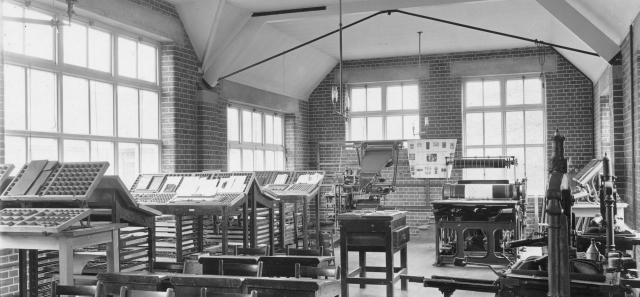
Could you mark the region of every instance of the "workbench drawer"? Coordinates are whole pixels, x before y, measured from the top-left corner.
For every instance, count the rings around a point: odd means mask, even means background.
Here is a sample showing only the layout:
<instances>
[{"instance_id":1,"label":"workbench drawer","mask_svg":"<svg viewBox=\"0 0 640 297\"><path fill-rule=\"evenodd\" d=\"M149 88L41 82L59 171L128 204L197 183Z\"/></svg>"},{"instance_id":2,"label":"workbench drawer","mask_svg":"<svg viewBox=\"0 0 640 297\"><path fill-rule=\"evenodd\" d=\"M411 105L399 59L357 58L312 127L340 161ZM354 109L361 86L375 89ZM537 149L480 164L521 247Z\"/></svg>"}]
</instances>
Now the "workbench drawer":
<instances>
[{"instance_id":1,"label":"workbench drawer","mask_svg":"<svg viewBox=\"0 0 640 297\"><path fill-rule=\"evenodd\" d=\"M409 242L410 238L410 226L406 226L392 231L393 244L393 248L395 249L399 247L408 242Z\"/></svg>"}]
</instances>

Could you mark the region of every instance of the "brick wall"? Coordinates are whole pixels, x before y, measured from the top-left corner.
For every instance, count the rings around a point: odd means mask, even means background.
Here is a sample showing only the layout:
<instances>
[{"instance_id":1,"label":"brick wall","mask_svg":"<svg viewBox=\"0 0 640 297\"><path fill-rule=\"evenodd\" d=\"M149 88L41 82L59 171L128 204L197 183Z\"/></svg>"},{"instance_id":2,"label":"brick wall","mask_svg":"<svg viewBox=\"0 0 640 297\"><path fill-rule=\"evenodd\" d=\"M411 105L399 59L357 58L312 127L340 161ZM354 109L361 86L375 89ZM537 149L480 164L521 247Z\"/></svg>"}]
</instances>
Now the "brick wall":
<instances>
[{"instance_id":1,"label":"brick wall","mask_svg":"<svg viewBox=\"0 0 640 297\"><path fill-rule=\"evenodd\" d=\"M162 113L162 172L192 172L197 170L197 142L196 138L197 130L197 109L196 96L197 84L201 76L198 70L200 63L185 31L184 40L162 44L161 56L162 78L162 101L161 105Z\"/></svg>"},{"instance_id":2,"label":"brick wall","mask_svg":"<svg viewBox=\"0 0 640 297\"><path fill-rule=\"evenodd\" d=\"M309 117L307 116L309 111L308 102L300 100L298 110L296 113L286 114L284 119L285 131L284 139L285 143L286 170L306 170L311 169L310 165L311 159L309 137Z\"/></svg>"},{"instance_id":3,"label":"brick wall","mask_svg":"<svg viewBox=\"0 0 640 297\"><path fill-rule=\"evenodd\" d=\"M557 56L557 71L546 74L547 120L547 139L551 137L556 127L568 138L565 144L566 155L572 158L575 168L582 168L593 156L593 83L566 59L552 49L547 49L547 56ZM461 154L462 132L462 77L451 77L450 72L450 62L459 61L488 60L536 56L536 48L519 48L502 50L426 55L421 57L423 63L429 67L429 77L420 81L421 96L420 101L420 119L428 115L430 124L420 137L424 139L443 138L454 138L458 140L457 154ZM316 154L315 143L321 141L345 141L345 122L333 114L330 99L331 87L335 79L332 71L309 96L309 128L312 154ZM424 211L409 212L408 222L414 233L417 226L427 223L429 201L440 199L441 184L446 180L432 179L424 181L415 180L410 177L407 157L404 152L400 155L398 182L401 186L404 183L428 182L422 187L401 187L398 192L388 195L386 204L401 206L424 206ZM336 172L342 155L342 168L348 162L353 163L357 161L352 153L344 154L337 145L325 145L319 149L321 167L329 173ZM364 68L418 65L418 56L345 61L344 68ZM453 179L459 179L462 172L453 172ZM551 142L547 141L547 156L551 151ZM391 171L385 170L382 175L388 175ZM321 206L321 211L327 210Z\"/></svg>"},{"instance_id":4,"label":"brick wall","mask_svg":"<svg viewBox=\"0 0 640 297\"><path fill-rule=\"evenodd\" d=\"M212 92L218 96L214 102L198 100L197 106L197 170L202 171L216 169L223 171L227 171L227 110L228 100L219 95L221 94L219 85L212 89L203 88L202 92Z\"/></svg>"}]
</instances>

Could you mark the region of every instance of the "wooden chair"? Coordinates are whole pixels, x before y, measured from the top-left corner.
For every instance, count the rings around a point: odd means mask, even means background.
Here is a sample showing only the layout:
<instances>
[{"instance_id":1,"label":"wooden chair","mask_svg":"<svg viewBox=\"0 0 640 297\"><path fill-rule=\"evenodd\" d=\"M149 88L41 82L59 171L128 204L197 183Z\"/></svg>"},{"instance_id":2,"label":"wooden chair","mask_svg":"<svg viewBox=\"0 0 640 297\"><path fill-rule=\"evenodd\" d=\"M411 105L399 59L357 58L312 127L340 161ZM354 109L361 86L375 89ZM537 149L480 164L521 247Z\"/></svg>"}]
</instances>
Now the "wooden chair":
<instances>
[{"instance_id":1,"label":"wooden chair","mask_svg":"<svg viewBox=\"0 0 640 297\"><path fill-rule=\"evenodd\" d=\"M224 264L224 260L220 260L218 264L218 269L219 275L245 276L262 277L263 263L259 260L257 264L248 264L228 263Z\"/></svg>"},{"instance_id":2,"label":"wooden chair","mask_svg":"<svg viewBox=\"0 0 640 297\"><path fill-rule=\"evenodd\" d=\"M151 291L133 290L129 290L126 286L122 286L120 290L120 297L176 297L172 288L168 288L166 292Z\"/></svg>"},{"instance_id":3,"label":"wooden chair","mask_svg":"<svg viewBox=\"0 0 640 297\"><path fill-rule=\"evenodd\" d=\"M298 263L295 264L295 277L298 278L304 277L313 278L323 277L326 279L332 277L337 280L340 280L340 267L341 266L337 265L333 268L314 267L302 266Z\"/></svg>"},{"instance_id":4,"label":"wooden chair","mask_svg":"<svg viewBox=\"0 0 640 297\"><path fill-rule=\"evenodd\" d=\"M199 263L198 260L185 260L184 263L184 268L182 272L184 274L203 275L203 269L202 264Z\"/></svg>"},{"instance_id":5,"label":"wooden chair","mask_svg":"<svg viewBox=\"0 0 640 297\"><path fill-rule=\"evenodd\" d=\"M286 251L286 255L307 256L323 256L324 250L324 249L321 245L319 249L295 249L297 248L291 249L289 245L288 247L287 245Z\"/></svg>"},{"instance_id":6,"label":"wooden chair","mask_svg":"<svg viewBox=\"0 0 640 297\"><path fill-rule=\"evenodd\" d=\"M209 292L207 292L207 288L201 288L201 290L200 297L256 297L258 296L257 291L253 290L252 290L250 294L232 293Z\"/></svg>"},{"instance_id":7,"label":"wooden chair","mask_svg":"<svg viewBox=\"0 0 640 297\"><path fill-rule=\"evenodd\" d=\"M96 286L76 286L62 285L58 285L57 281L52 281L51 286L51 296L56 297L62 295L85 296L89 296L100 297L105 296L103 283L99 280Z\"/></svg>"},{"instance_id":8,"label":"wooden chair","mask_svg":"<svg viewBox=\"0 0 640 297\"><path fill-rule=\"evenodd\" d=\"M234 244L233 249L233 255L247 255L264 256L268 256L270 251L270 246L266 245L262 247L254 248L241 248Z\"/></svg>"},{"instance_id":9,"label":"wooden chair","mask_svg":"<svg viewBox=\"0 0 640 297\"><path fill-rule=\"evenodd\" d=\"M151 266L155 272L156 270L180 273L184 271L185 267L183 262L157 262L152 259L151 262Z\"/></svg>"}]
</instances>

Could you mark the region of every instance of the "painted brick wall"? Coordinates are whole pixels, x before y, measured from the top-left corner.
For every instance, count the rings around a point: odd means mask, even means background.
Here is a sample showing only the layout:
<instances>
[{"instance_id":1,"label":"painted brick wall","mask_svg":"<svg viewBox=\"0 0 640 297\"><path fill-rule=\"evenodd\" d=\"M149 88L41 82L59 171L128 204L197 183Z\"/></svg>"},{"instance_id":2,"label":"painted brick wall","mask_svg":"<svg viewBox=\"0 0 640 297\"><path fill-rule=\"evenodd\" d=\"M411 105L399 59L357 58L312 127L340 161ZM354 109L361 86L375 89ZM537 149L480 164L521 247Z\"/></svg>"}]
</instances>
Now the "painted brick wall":
<instances>
[{"instance_id":1,"label":"painted brick wall","mask_svg":"<svg viewBox=\"0 0 640 297\"><path fill-rule=\"evenodd\" d=\"M546 73L547 123L547 140L551 137L557 126L566 137L565 148L567 156L571 157L576 168L582 168L593 156L593 83L567 60L552 49L547 49L546 55L557 57L557 72ZM421 96L420 119L428 115L430 125L420 137L424 139L443 138L454 138L458 140L457 154L461 153L462 133L462 113L461 109L462 77L450 77L450 62L459 61L487 60L536 56L536 48L520 48L514 49L429 55L422 56L422 62L429 65L429 77L420 81ZM309 128L312 154L316 154L315 143L320 141L345 141L345 123L339 117L332 115L332 108L330 100L331 87L334 81L334 72L331 72L309 96ZM417 226L427 223L429 201L441 199L440 190L444 180L430 179L424 187L404 187L388 197L387 205L425 206L425 211L409 212L409 224L415 233ZM326 145L319 148L321 168L329 173L337 172L342 154L342 169L348 162L355 163L355 155L342 153L337 145ZM363 68L413 65L417 66L418 60L417 56L345 61L344 68ZM410 178L407 157L403 151L400 158L398 184L424 182ZM459 179L462 172L453 172L453 179ZM548 140L547 155L551 153L551 144ZM389 175L389 169L382 174ZM321 211L327 210L321 206Z\"/></svg>"},{"instance_id":2,"label":"painted brick wall","mask_svg":"<svg viewBox=\"0 0 640 297\"><path fill-rule=\"evenodd\" d=\"M309 133L309 117L307 116L309 112L308 102L300 100L298 110L296 113L286 114L284 119L285 131L285 144L286 170L306 170L310 169L311 156L310 152Z\"/></svg>"}]
</instances>

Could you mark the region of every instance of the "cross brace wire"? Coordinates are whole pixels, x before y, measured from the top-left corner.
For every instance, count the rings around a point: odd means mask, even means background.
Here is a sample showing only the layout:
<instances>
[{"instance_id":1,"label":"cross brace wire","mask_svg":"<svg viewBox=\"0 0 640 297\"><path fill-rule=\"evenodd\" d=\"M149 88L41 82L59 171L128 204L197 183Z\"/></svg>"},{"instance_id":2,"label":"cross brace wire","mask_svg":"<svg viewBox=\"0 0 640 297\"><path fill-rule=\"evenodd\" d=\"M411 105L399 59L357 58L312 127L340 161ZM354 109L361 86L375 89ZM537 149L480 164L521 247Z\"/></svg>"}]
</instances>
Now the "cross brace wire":
<instances>
[{"instance_id":1,"label":"cross brace wire","mask_svg":"<svg viewBox=\"0 0 640 297\"><path fill-rule=\"evenodd\" d=\"M407 15L439 22L470 29L507 37L544 45L550 46L589 55L594 56L600 56L596 53L547 42L541 40L528 38L496 31L445 20L395 9L393 10L386 10L377 12L343 27L342 26L342 31L363 22L376 16L385 13L389 15L394 12ZM336 29L299 45L262 60L243 68L221 77L217 80L219 81L256 66L293 51L307 45L332 35L339 32L341 29Z\"/></svg>"}]
</instances>

